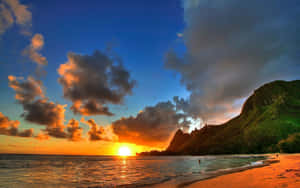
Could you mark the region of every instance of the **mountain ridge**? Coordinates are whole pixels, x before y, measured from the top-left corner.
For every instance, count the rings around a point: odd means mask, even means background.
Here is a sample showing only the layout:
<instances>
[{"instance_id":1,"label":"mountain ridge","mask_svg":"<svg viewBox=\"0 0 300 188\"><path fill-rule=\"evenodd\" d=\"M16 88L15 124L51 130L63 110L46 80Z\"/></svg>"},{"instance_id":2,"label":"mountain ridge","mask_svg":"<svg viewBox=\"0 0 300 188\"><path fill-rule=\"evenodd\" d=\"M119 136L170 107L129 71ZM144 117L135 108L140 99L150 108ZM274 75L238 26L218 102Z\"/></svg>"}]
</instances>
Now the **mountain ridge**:
<instances>
[{"instance_id":1,"label":"mountain ridge","mask_svg":"<svg viewBox=\"0 0 300 188\"><path fill-rule=\"evenodd\" d=\"M277 80L263 85L254 91L250 97L245 102L239 115L220 125L207 125L199 130L195 130L190 134L184 133L180 130L177 131L166 150L161 152L147 152L141 154L143 155L174 155L182 155L227 154L267 153L274 152L279 152L280 150L278 143L283 140L288 138L288 136L294 133L300 133L300 80L288 81ZM300 153L300 145L299 150Z\"/></svg>"}]
</instances>

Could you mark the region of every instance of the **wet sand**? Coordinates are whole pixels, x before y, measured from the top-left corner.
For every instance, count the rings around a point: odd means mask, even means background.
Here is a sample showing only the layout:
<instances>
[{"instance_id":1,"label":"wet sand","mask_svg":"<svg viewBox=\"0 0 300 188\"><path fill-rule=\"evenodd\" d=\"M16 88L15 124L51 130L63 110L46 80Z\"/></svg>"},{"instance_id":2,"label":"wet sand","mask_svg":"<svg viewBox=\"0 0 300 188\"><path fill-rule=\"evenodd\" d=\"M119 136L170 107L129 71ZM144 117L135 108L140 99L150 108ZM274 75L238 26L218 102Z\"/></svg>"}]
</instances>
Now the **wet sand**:
<instances>
[{"instance_id":1,"label":"wet sand","mask_svg":"<svg viewBox=\"0 0 300 188\"><path fill-rule=\"evenodd\" d=\"M300 154L292 154L290 155L286 154L282 154L278 156L279 162L276 163L272 163L269 165L257 168L254 168L243 171L233 173L219 176L214 178L196 182L189 185L183 186L189 188L231 188L300 188Z\"/></svg>"}]
</instances>

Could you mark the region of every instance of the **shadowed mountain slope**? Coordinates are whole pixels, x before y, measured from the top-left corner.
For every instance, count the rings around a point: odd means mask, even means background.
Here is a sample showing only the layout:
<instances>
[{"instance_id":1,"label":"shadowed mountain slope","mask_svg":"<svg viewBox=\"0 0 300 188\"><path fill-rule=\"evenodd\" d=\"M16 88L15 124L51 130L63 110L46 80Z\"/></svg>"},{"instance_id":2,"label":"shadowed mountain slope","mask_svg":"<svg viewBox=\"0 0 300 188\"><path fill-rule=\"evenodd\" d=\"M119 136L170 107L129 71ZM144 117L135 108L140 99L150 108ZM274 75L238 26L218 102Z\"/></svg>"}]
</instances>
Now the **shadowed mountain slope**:
<instances>
[{"instance_id":1,"label":"shadowed mountain slope","mask_svg":"<svg viewBox=\"0 0 300 188\"><path fill-rule=\"evenodd\" d=\"M264 85L255 91L246 101L243 106L241 113L236 117L221 125L208 125L201 129L193 131L191 134L184 133L180 130L177 131L167 149L162 152L158 152L142 153L146 155L153 154L157 155L174 154L189 154L193 155L200 154L228 154L251 153L257 153L280 152L279 143L281 140L289 138L287 137L294 133L300 132L300 80L295 81L275 81Z\"/></svg>"}]
</instances>

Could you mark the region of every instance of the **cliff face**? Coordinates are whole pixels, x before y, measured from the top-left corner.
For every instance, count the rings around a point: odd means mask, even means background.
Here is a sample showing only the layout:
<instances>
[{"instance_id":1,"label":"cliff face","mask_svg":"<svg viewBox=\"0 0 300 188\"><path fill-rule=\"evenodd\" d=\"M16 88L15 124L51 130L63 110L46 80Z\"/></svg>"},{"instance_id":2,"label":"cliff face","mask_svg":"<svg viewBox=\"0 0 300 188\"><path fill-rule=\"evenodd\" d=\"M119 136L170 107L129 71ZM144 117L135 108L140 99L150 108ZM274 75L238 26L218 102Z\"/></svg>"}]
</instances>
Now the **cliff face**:
<instances>
[{"instance_id":1,"label":"cliff face","mask_svg":"<svg viewBox=\"0 0 300 188\"><path fill-rule=\"evenodd\" d=\"M248 98L244 104L240 115L221 125L209 125L199 130L194 131L190 134L185 134L181 131L177 131L165 153L188 154L222 154L245 153L258 153L277 152L279 151L278 144L282 139L286 139L292 133L300 132L300 80L287 82L285 81L275 81L264 85L258 89Z\"/></svg>"},{"instance_id":2,"label":"cliff face","mask_svg":"<svg viewBox=\"0 0 300 188\"><path fill-rule=\"evenodd\" d=\"M183 133L183 132L180 128L175 134L169 146L168 146L167 150L173 152L174 150L174 152L178 150L178 148L182 147L182 146L185 142L186 141L190 139L191 135L186 133Z\"/></svg>"}]
</instances>

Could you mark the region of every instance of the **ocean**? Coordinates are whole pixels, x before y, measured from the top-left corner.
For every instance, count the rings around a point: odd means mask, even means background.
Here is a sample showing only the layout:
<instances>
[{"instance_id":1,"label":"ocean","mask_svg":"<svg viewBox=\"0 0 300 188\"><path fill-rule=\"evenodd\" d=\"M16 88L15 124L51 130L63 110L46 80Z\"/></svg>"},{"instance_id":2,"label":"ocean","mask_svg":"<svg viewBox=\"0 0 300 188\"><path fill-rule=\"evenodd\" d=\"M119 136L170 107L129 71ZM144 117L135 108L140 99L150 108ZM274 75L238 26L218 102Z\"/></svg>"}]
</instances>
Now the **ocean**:
<instances>
[{"instance_id":1,"label":"ocean","mask_svg":"<svg viewBox=\"0 0 300 188\"><path fill-rule=\"evenodd\" d=\"M74 156L52 155L28 155L0 154L0 188L52 188L56 187L60 188L89 187L102 187L106 188L113 187L145 187L169 181L181 182L198 180L215 175L219 172L232 169L251 166L260 164L267 157L263 156L235 155L211 156L136 156L128 157L106 156Z\"/></svg>"}]
</instances>

